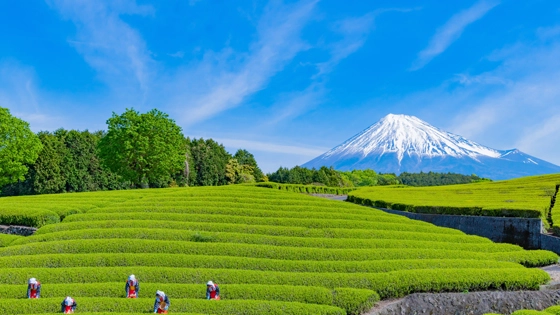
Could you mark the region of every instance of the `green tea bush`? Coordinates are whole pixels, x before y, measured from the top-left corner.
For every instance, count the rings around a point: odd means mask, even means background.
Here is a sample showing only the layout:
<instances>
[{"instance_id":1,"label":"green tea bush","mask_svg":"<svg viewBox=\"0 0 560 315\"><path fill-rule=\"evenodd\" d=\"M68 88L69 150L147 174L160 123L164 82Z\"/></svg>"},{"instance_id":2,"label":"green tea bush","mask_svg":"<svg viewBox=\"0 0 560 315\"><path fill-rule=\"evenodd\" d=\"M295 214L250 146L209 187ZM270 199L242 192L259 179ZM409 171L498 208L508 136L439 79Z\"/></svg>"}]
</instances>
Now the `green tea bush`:
<instances>
[{"instance_id":1,"label":"green tea bush","mask_svg":"<svg viewBox=\"0 0 560 315\"><path fill-rule=\"evenodd\" d=\"M502 257L516 257L517 252L523 259L526 255L533 254L538 258L547 257L558 259L557 255L544 251L527 252L523 251L488 253L483 253L475 251L459 250L452 244L448 245L447 249L419 248L379 248L375 250L365 249L312 248L262 245L235 243L207 243L134 239L103 239L71 240L33 243L22 245L16 245L0 248L0 256L76 253L166 253L170 252L178 254L246 257L291 260L343 261L381 260L404 259L446 259L450 258L461 259L479 259L502 260Z\"/></svg>"},{"instance_id":2,"label":"green tea bush","mask_svg":"<svg viewBox=\"0 0 560 315\"><path fill-rule=\"evenodd\" d=\"M37 268L20 268L14 269L4 268L0 276L0 284L18 284L25 283L31 277L41 278L42 283L89 283L118 282L123 280L130 274L134 274L145 283L205 283L209 278L220 284L254 284L275 285L318 286L330 288L343 287L372 290L377 292L381 298L398 297L415 292L455 292L485 290L522 290L526 289L535 290L542 284L550 280L549 274L539 269L522 269L518 268L510 269L447 269L403 270L381 273L319 273L258 271L230 269L222 269L147 267L81 267L79 268L55 268L51 269Z\"/></svg>"},{"instance_id":3,"label":"green tea bush","mask_svg":"<svg viewBox=\"0 0 560 315\"><path fill-rule=\"evenodd\" d=\"M391 260L389 264L383 260L353 261L314 261L302 260L298 261L241 257L196 255L132 253L122 254L96 253L98 254L54 254L15 256L0 257L0 268L26 268L31 266L38 268L97 267L135 266L154 267L198 268L221 269L235 269L269 271L294 272L349 273L373 273L403 270L438 269L474 269L478 268L491 269L507 269L518 268L523 269L522 265L512 262L503 262L492 260L453 259L413 259Z\"/></svg>"},{"instance_id":4,"label":"green tea bush","mask_svg":"<svg viewBox=\"0 0 560 315\"><path fill-rule=\"evenodd\" d=\"M308 304L293 302L286 302L251 300L233 300L213 301L189 299L171 299L170 312L190 312L208 314L245 314L249 315L256 314L295 314L340 315L346 314L345 310L333 306ZM91 298L83 297L75 299L78 305L76 312L123 312L144 313L153 311L154 298L129 299L121 298ZM35 300L16 300L4 299L0 300L0 313L9 315L30 313L35 314L60 312L60 304L63 300L59 298L43 298Z\"/></svg>"},{"instance_id":5,"label":"green tea bush","mask_svg":"<svg viewBox=\"0 0 560 315\"><path fill-rule=\"evenodd\" d=\"M335 306L344 309L350 314L356 314L369 309L379 300L379 295L372 290L344 288L330 289L321 287L305 286L273 285L262 285L252 284L248 285L230 284L220 285L222 300L250 300L273 301L296 302L312 304L318 304ZM45 285L42 290L42 298L58 298L62 299L66 296L81 297L109 297L113 298L125 296L123 282L117 283L109 282L105 283L97 283L83 284L79 283L67 284L53 284ZM180 298L195 299L205 299L206 288L205 284L191 284L148 283L142 284L139 297L151 298L156 290L162 290L172 299ZM27 287L26 285L0 285L0 296L6 299L24 299Z\"/></svg>"},{"instance_id":6,"label":"green tea bush","mask_svg":"<svg viewBox=\"0 0 560 315\"><path fill-rule=\"evenodd\" d=\"M253 225L229 223L195 222L181 222L158 220L121 220L109 221L96 220L94 221L84 221L66 222L58 224L45 226L38 230L35 235L41 235L58 232L106 228L106 229L119 228L135 228L150 229L164 226L166 229L200 231L245 233L248 234L269 235L303 237L313 237L333 239L387 239L410 240L442 242L465 243L480 243L493 244L489 239L477 236L467 235L463 233L449 234L418 233L411 231L399 231L398 233L388 230L356 229L330 228L311 228L287 226L259 225Z\"/></svg>"},{"instance_id":7,"label":"green tea bush","mask_svg":"<svg viewBox=\"0 0 560 315\"><path fill-rule=\"evenodd\" d=\"M156 220L164 218L168 221L193 222L232 223L240 224L257 225L291 226L313 228L335 228L358 229L371 229L378 230L405 231L422 232L438 234L464 234L458 230L439 228L427 223L410 220L397 223L393 222L373 222L353 220L306 219L302 218L252 217L225 215L180 214L174 213L114 213L92 214L75 215L67 217L63 222L93 221L100 220L104 221L109 220Z\"/></svg>"},{"instance_id":8,"label":"green tea bush","mask_svg":"<svg viewBox=\"0 0 560 315\"><path fill-rule=\"evenodd\" d=\"M520 209L510 209L506 208L500 209L485 209L481 207L465 207L443 206L437 206L417 205L398 203L393 203L382 200L372 200L367 198L351 195L349 195L347 201L357 204L375 207L409 212L429 214L463 215L482 216L509 217L538 218L542 216L542 210Z\"/></svg>"},{"instance_id":9,"label":"green tea bush","mask_svg":"<svg viewBox=\"0 0 560 315\"><path fill-rule=\"evenodd\" d=\"M25 211L17 210L12 210L0 209L0 224L5 225L17 225L33 227L40 227L46 225L60 222L60 216L54 212L46 210L29 210Z\"/></svg>"},{"instance_id":10,"label":"green tea bush","mask_svg":"<svg viewBox=\"0 0 560 315\"><path fill-rule=\"evenodd\" d=\"M15 241L15 240L24 238L24 237L17 235L4 234L0 234L0 247L4 247L9 245Z\"/></svg>"},{"instance_id":11,"label":"green tea bush","mask_svg":"<svg viewBox=\"0 0 560 315\"><path fill-rule=\"evenodd\" d=\"M203 242L238 243L280 246L352 249L405 248L453 249L478 252L499 252L522 251L523 249L517 245L505 244L484 243L480 244L466 243L461 244L429 241L403 240L351 239L335 239L304 237L293 237L261 235L242 233L220 232L211 232L185 231L157 228L150 229L130 228L106 229L93 229L43 234L18 239L11 244L18 245L41 242L82 239L114 239L119 238Z\"/></svg>"},{"instance_id":12,"label":"green tea bush","mask_svg":"<svg viewBox=\"0 0 560 315\"><path fill-rule=\"evenodd\" d=\"M256 187L269 188L283 190L291 192L313 194L328 194L343 195L347 194L351 191L355 190L355 188L331 187L325 186L311 185L289 184L285 184L269 182L264 182L255 184Z\"/></svg>"}]
</instances>

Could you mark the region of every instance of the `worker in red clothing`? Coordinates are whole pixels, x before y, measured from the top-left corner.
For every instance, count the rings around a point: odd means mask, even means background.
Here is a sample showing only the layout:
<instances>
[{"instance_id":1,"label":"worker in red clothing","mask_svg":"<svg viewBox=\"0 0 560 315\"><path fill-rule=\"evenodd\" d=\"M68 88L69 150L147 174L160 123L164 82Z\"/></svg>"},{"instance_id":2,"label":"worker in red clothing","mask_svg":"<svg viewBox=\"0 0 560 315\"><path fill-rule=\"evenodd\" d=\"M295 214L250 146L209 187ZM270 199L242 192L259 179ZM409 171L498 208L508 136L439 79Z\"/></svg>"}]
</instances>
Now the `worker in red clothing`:
<instances>
[{"instance_id":1,"label":"worker in red clothing","mask_svg":"<svg viewBox=\"0 0 560 315\"><path fill-rule=\"evenodd\" d=\"M127 281L125 286L125 290L127 295L127 298L136 298L138 297L139 289L139 283L135 277L134 275L130 275Z\"/></svg>"},{"instance_id":2,"label":"worker in red clothing","mask_svg":"<svg viewBox=\"0 0 560 315\"><path fill-rule=\"evenodd\" d=\"M220 300L220 290L217 284L213 283L212 281L208 281L207 283L207 287L206 298L209 300Z\"/></svg>"},{"instance_id":3,"label":"worker in red clothing","mask_svg":"<svg viewBox=\"0 0 560 315\"><path fill-rule=\"evenodd\" d=\"M77 306L77 304L75 300L69 296L67 296L63 301L61 304L62 309L62 313L67 314L72 314L74 313Z\"/></svg>"},{"instance_id":4,"label":"worker in red clothing","mask_svg":"<svg viewBox=\"0 0 560 315\"><path fill-rule=\"evenodd\" d=\"M170 303L168 296L163 292L158 290L157 292L156 290L156 298L154 306L154 311L153 313L163 314L167 314Z\"/></svg>"},{"instance_id":5,"label":"worker in red clothing","mask_svg":"<svg viewBox=\"0 0 560 315\"><path fill-rule=\"evenodd\" d=\"M32 299L36 299L40 298L41 286L40 282L35 279L36 278L30 278L28 281L27 298Z\"/></svg>"}]
</instances>

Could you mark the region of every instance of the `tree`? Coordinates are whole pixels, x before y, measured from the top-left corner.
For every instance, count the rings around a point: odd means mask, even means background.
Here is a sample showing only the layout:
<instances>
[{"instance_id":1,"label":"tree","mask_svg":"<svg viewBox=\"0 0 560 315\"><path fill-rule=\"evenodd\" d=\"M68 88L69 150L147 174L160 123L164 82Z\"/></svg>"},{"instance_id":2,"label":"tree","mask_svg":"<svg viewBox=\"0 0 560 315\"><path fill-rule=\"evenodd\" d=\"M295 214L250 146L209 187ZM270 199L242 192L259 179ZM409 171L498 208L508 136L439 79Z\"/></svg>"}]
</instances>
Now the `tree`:
<instances>
[{"instance_id":1,"label":"tree","mask_svg":"<svg viewBox=\"0 0 560 315\"><path fill-rule=\"evenodd\" d=\"M128 109L121 115L114 114L111 118L107 120L108 132L99 142L99 154L102 161L109 169L138 187L151 183L158 183L159 186L162 181L172 182L172 176L185 169L186 142L181 129L168 115L156 109L142 115L133 109Z\"/></svg>"},{"instance_id":2,"label":"tree","mask_svg":"<svg viewBox=\"0 0 560 315\"><path fill-rule=\"evenodd\" d=\"M25 175L28 171L27 165L33 164L37 158L42 146L41 142L37 136L30 129L28 123L11 115L9 109L0 107L0 187L8 184L17 182L25 179Z\"/></svg>"},{"instance_id":3,"label":"tree","mask_svg":"<svg viewBox=\"0 0 560 315\"><path fill-rule=\"evenodd\" d=\"M252 154L246 150L242 149L240 149L235 153L236 154L232 157L237 160L240 165L248 166L252 168L252 173L250 174L254 177L255 181L259 182L264 180L264 174L260 168L258 166L253 154Z\"/></svg>"},{"instance_id":4,"label":"tree","mask_svg":"<svg viewBox=\"0 0 560 315\"><path fill-rule=\"evenodd\" d=\"M190 147L190 152L189 165L192 171L189 177L189 185L198 186L210 186L225 185L229 182L226 176L226 167L232 156L225 150L224 146L211 139L205 140L201 138L191 140L187 139Z\"/></svg>"}]
</instances>

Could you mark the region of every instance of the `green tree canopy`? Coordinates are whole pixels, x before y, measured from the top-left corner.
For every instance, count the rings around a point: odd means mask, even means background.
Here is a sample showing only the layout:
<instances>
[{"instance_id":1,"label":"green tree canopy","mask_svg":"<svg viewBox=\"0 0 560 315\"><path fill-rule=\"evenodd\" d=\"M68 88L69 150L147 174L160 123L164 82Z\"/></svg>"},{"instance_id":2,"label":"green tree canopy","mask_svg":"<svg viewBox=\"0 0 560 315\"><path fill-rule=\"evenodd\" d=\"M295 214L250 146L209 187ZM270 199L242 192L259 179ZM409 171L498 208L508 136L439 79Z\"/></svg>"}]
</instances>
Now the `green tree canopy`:
<instances>
[{"instance_id":1,"label":"green tree canopy","mask_svg":"<svg viewBox=\"0 0 560 315\"><path fill-rule=\"evenodd\" d=\"M234 154L233 158L237 160L240 165L249 167L245 167L246 170L251 169L250 175L252 175L255 181L259 182L264 180L264 174L258 166L253 154L248 151L244 149L240 149Z\"/></svg>"},{"instance_id":2,"label":"green tree canopy","mask_svg":"<svg viewBox=\"0 0 560 315\"><path fill-rule=\"evenodd\" d=\"M146 113L142 114L132 109L128 109L121 115L114 114L111 118L107 120L108 132L99 142L99 153L103 162L109 169L137 186L141 186L150 182L159 183L172 180L172 176L185 169L186 150L186 142L181 129L168 115L156 109Z\"/></svg>"},{"instance_id":3,"label":"green tree canopy","mask_svg":"<svg viewBox=\"0 0 560 315\"><path fill-rule=\"evenodd\" d=\"M26 165L33 164L37 158L38 154L42 147L41 141L30 129L28 123L11 115L9 109L0 107L0 187L12 183L25 179L25 174L29 171Z\"/></svg>"}]
</instances>

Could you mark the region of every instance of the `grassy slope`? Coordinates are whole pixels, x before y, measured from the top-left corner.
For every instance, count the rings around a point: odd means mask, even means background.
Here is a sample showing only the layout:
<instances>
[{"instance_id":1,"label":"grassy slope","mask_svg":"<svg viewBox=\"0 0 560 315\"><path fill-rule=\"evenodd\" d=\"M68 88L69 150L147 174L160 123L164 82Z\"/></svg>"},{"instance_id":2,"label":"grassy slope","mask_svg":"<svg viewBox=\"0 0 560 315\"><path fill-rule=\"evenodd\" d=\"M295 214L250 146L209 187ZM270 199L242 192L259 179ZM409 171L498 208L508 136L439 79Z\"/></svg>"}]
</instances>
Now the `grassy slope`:
<instances>
[{"instance_id":1,"label":"grassy slope","mask_svg":"<svg viewBox=\"0 0 560 315\"><path fill-rule=\"evenodd\" d=\"M560 183L560 174L533 176L504 181L474 183L470 184L430 187L397 187L391 186L362 188L350 193L350 195L376 201L383 201L388 203L435 207L479 207L486 210L502 209L535 210L541 212L544 218L550 205L550 197L554 194L555 186Z\"/></svg>"},{"instance_id":2,"label":"grassy slope","mask_svg":"<svg viewBox=\"0 0 560 315\"><path fill-rule=\"evenodd\" d=\"M0 247L0 311L9 315L12 304L25 296L25 280L35 276L43 283L44 299L40 301L25 301L17 313L47 313L55 311L63 297L70 294L78 301L80 313L105 311L131 313L149 311L154 291L161 288L171 296L173 311L213 314L305 314L354 314L370 307L376 299L401 296L412 292L499 289L535 289L549 277L541 270L522 267L547 264L558 260L555 254L543 251L526 251L514 245L493 243L483 238L359 206L276 190L244 186L162 189L68 194L0 199L0 203L23 213L45 209L65 215L63 222L44 226L32 237L7 239L4 247ZM127 275L135 273L142 285L141 300L133 301L120 298ZM204 283L211 278L222 286L224 300L217 303L204 301Z\"/></svg>"}]
</instances>

